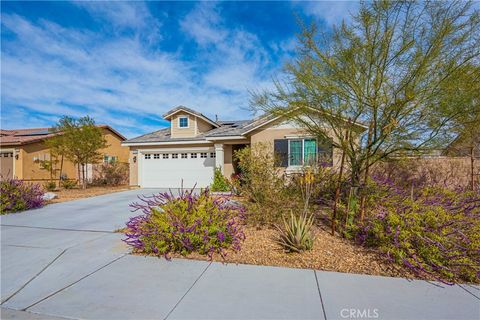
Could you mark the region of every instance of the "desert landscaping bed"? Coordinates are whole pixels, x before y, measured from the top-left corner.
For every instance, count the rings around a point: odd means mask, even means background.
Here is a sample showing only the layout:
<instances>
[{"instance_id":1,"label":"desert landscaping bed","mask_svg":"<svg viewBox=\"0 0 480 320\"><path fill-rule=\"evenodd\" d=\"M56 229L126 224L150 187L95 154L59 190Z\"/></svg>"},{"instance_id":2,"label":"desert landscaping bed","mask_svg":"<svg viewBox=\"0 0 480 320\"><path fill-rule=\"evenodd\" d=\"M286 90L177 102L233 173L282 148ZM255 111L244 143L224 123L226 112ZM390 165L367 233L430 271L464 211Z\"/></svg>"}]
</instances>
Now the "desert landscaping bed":
<instances>
[{"instance_id":1,"label":"desert landscaping bed","mask_svg":"<svg viewBox=\"0 0 480 320\"><path fill-rule=\"evenodd\" d=\"M258 230L254 227L246 227L244 231L246 238L240 251L236 252L228 250L224 259L219 255L214 255L212 260L217 262L298 268L340 272L385 276L412 278L418 278L413 274L387 261L374 250L370 250L354 244L348 240L333 236L321 227L315 227L315 239L313 249L302 253L287 253L274 241L278 235L276 230L268 228ZM179 258L201 260L209 260L208 256L195 253L184 256L177 254L169 254L173 258Z\"/></svg>"},{"instance_id":2,"label":"desert landscaping bed","mask_svg":"<svg viewBox=\"0 0 480 320\"><path fill-rule=\"evenodd\" d=\"M117 192L123 191L130 190L130 186L121 185L123 186L115 186L89 187L86 189L74 188L76 189L62 189L54 192L58 197L52 200L49 200L48 203L57 203L69 201L77 199L85 198L107 194Z\"/></svg>"}]
</instances>

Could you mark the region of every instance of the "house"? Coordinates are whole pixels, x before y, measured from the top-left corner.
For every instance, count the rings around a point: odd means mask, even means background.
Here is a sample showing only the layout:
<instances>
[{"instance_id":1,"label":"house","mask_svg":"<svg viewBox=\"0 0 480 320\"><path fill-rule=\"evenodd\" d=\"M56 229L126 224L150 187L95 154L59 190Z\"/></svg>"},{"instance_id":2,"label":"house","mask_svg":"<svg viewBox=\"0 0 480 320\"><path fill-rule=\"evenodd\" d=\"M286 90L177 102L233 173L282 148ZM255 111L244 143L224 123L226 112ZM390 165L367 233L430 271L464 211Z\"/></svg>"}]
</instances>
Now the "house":
<instances>
[{"instance_id":1,"label":"house","mask_svg":"<svg viewBox=\"0 0 480 320\"><path fill-rule=\"evenodd\" d=\"M278 117L267 115L249 120L225 121L213 120L194 110L180 105L166 113L163 117L170 122L170 127L150 133L126 141L121 144L130 148L130 184L148 188L176 188L182 186L188 188L195 186L200 187L207 187L212 183L215 166L220 168L225 176L229 177L237 171L233 156L235 151L248 145L260 142L265 142L272 146L272 151L278 154L281 160L279 164L288 172L298 171L304 163L312 159L318 160L323 157L336 166L340 161L341 153L330 145L322 145L313 137L308 135L296 125Z\"/></svg>"},{"instance_id":2,"label":"house","mask_svg":"<svg viewBox=\"0 0 480 320\"><path fill-rule=\"evenodd\" d=\"M60 133L49 132L49 128L32 128L26 129L0 130L0 158L1 176L4 178L12 178L12 177L26 181L42 181L50 179L50 171L41 168L40 161L45 160L50 160L50 151L44 142L48 139ZM126 138L108 125L98 125L102 130L108 145L105 149L101 150L104 156L104 161L116 160L120 162L128 162L128 148L122 146L121 144ZM65 159L63 166L63 176L70 179L76 179L78 174L76 166L71 162ZM58 180L59 175L58 173L55 175Z\"/></svg>"},{"instance_id":3,"label":"house","mask_svg":"<svg viewBox=\"0 0 480 320\"><path fill-rule=\"evenodd\" d=\"M468 134L459 135L447 146L443 152L444 155L448 156L459 157L463 157L480 158L480 128L478 131Z\"/></svg>"}]
</instances>

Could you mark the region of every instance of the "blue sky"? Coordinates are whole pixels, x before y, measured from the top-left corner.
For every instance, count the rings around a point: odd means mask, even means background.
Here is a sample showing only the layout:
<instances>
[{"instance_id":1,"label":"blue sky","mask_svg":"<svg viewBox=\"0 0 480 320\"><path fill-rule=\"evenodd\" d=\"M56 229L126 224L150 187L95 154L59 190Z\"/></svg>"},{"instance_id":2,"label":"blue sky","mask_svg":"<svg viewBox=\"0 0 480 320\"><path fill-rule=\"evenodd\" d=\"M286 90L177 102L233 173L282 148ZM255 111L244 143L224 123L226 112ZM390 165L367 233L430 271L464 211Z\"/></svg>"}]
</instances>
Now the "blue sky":
<instances>
[{"instance_id":1,"label":"blue sky","mask_svg":"<svg viewBox=\"0 0 480 320\"><path fill-rule=\"evenodd\" d=\"M63 115L77 117L89 114L99 123L110 124L129 138L159 129L169 124L160 116L177 105L189 106L211 117L218 115L220 119L244 119L252 116L247 109L249 104L249 90L272 88L272 77L281 77L282 65L293 56L299 29L294 16L316 20L322 28L331 28L358 8L358 2L101 2L19 2L1 2L1 127L5 129L28 127L50 127Z\"/></svg>"}]
</instances>

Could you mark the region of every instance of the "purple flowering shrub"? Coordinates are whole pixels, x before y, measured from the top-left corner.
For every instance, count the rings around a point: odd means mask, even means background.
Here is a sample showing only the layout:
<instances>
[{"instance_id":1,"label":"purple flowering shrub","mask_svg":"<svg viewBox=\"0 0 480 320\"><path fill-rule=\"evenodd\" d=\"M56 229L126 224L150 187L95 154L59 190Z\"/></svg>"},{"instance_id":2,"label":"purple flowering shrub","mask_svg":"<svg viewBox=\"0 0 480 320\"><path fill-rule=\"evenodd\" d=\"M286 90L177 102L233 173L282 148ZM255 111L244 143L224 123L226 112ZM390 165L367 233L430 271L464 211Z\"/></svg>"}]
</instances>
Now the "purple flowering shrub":
<instances>
[{"instance_id":1,"label":"purple flowering shrub","mask_svg":"<svg viewBox=\"0 0 480 320\"><path fill-rule=\"evenodd\" d=\"M0 181L0 213L2 214L21 211L31 209L42 207L44 205L44 201L42 197L44 193L39 184L29 184L17 179L5 179Z\"/></svg>"},{"instance_id":2,"label":"purple flowering shrub","mask_svg":"<svg viewBox=\"0 0 480 320\"><path fill-rule=\"evenodd\" d=\"M240 250L241 244L245 237L243 232L244 210L242 206L230 202L225 198L211 198L208 188L196 195L193 190L181 191L177 197L171 193L162 193L147 197L140 197L141 202L130 204L134 211L142 211L141 215L133 217L128 221L125 242L133 247L135 251L147 254L163 255L168 259L168 253L178 253L185 255L194 252L207 255L210 259L216 253L224 257L227 249Z\"/></svg>"},{"instance_id":3,"label":"purple flowering shrub","mask_svg":"<svg viewBox=\"0 0 480 320\"><path fill-rule=\"evenodd\" d=\"M473 192L456 191L435 187L426 187L415 189L405 188L381 176L374 176L378 191L372 198L370 202L370 214L366 221L357 231L356 237L357 241L365 245L378 247L390 260L404 265L418 275L436 279L445 283L450 284L460 280L474 282L480 282L480 194Z\"/></svg>"}]
</instances>

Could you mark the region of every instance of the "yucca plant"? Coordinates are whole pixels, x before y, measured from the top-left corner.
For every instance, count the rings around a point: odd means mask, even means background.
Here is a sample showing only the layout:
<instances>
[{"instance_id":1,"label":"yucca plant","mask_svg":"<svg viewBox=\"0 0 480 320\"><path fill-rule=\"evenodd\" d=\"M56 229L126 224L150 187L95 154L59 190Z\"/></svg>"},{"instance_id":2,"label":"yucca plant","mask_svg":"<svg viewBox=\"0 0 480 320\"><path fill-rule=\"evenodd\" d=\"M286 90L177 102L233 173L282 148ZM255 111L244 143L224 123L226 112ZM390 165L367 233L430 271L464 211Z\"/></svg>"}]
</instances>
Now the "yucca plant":
<instances>
[{"instance_id":1,"label":"yucca plant","mask_svg":"<svg viewBox=\"0 0 480 320\"><path fill-rule=\"evenodd\" d=\"M278 243L283 247L289 252L295 252L300 253L300 252L312 249L314 239L313 234L311 230L313 223L313 218L311 215L309 216L305 213L299 216L295 216L292 211L289 218L287 219L283 216L283 228L277 226L279 233Z\"/></svg>"}]
</instances>

